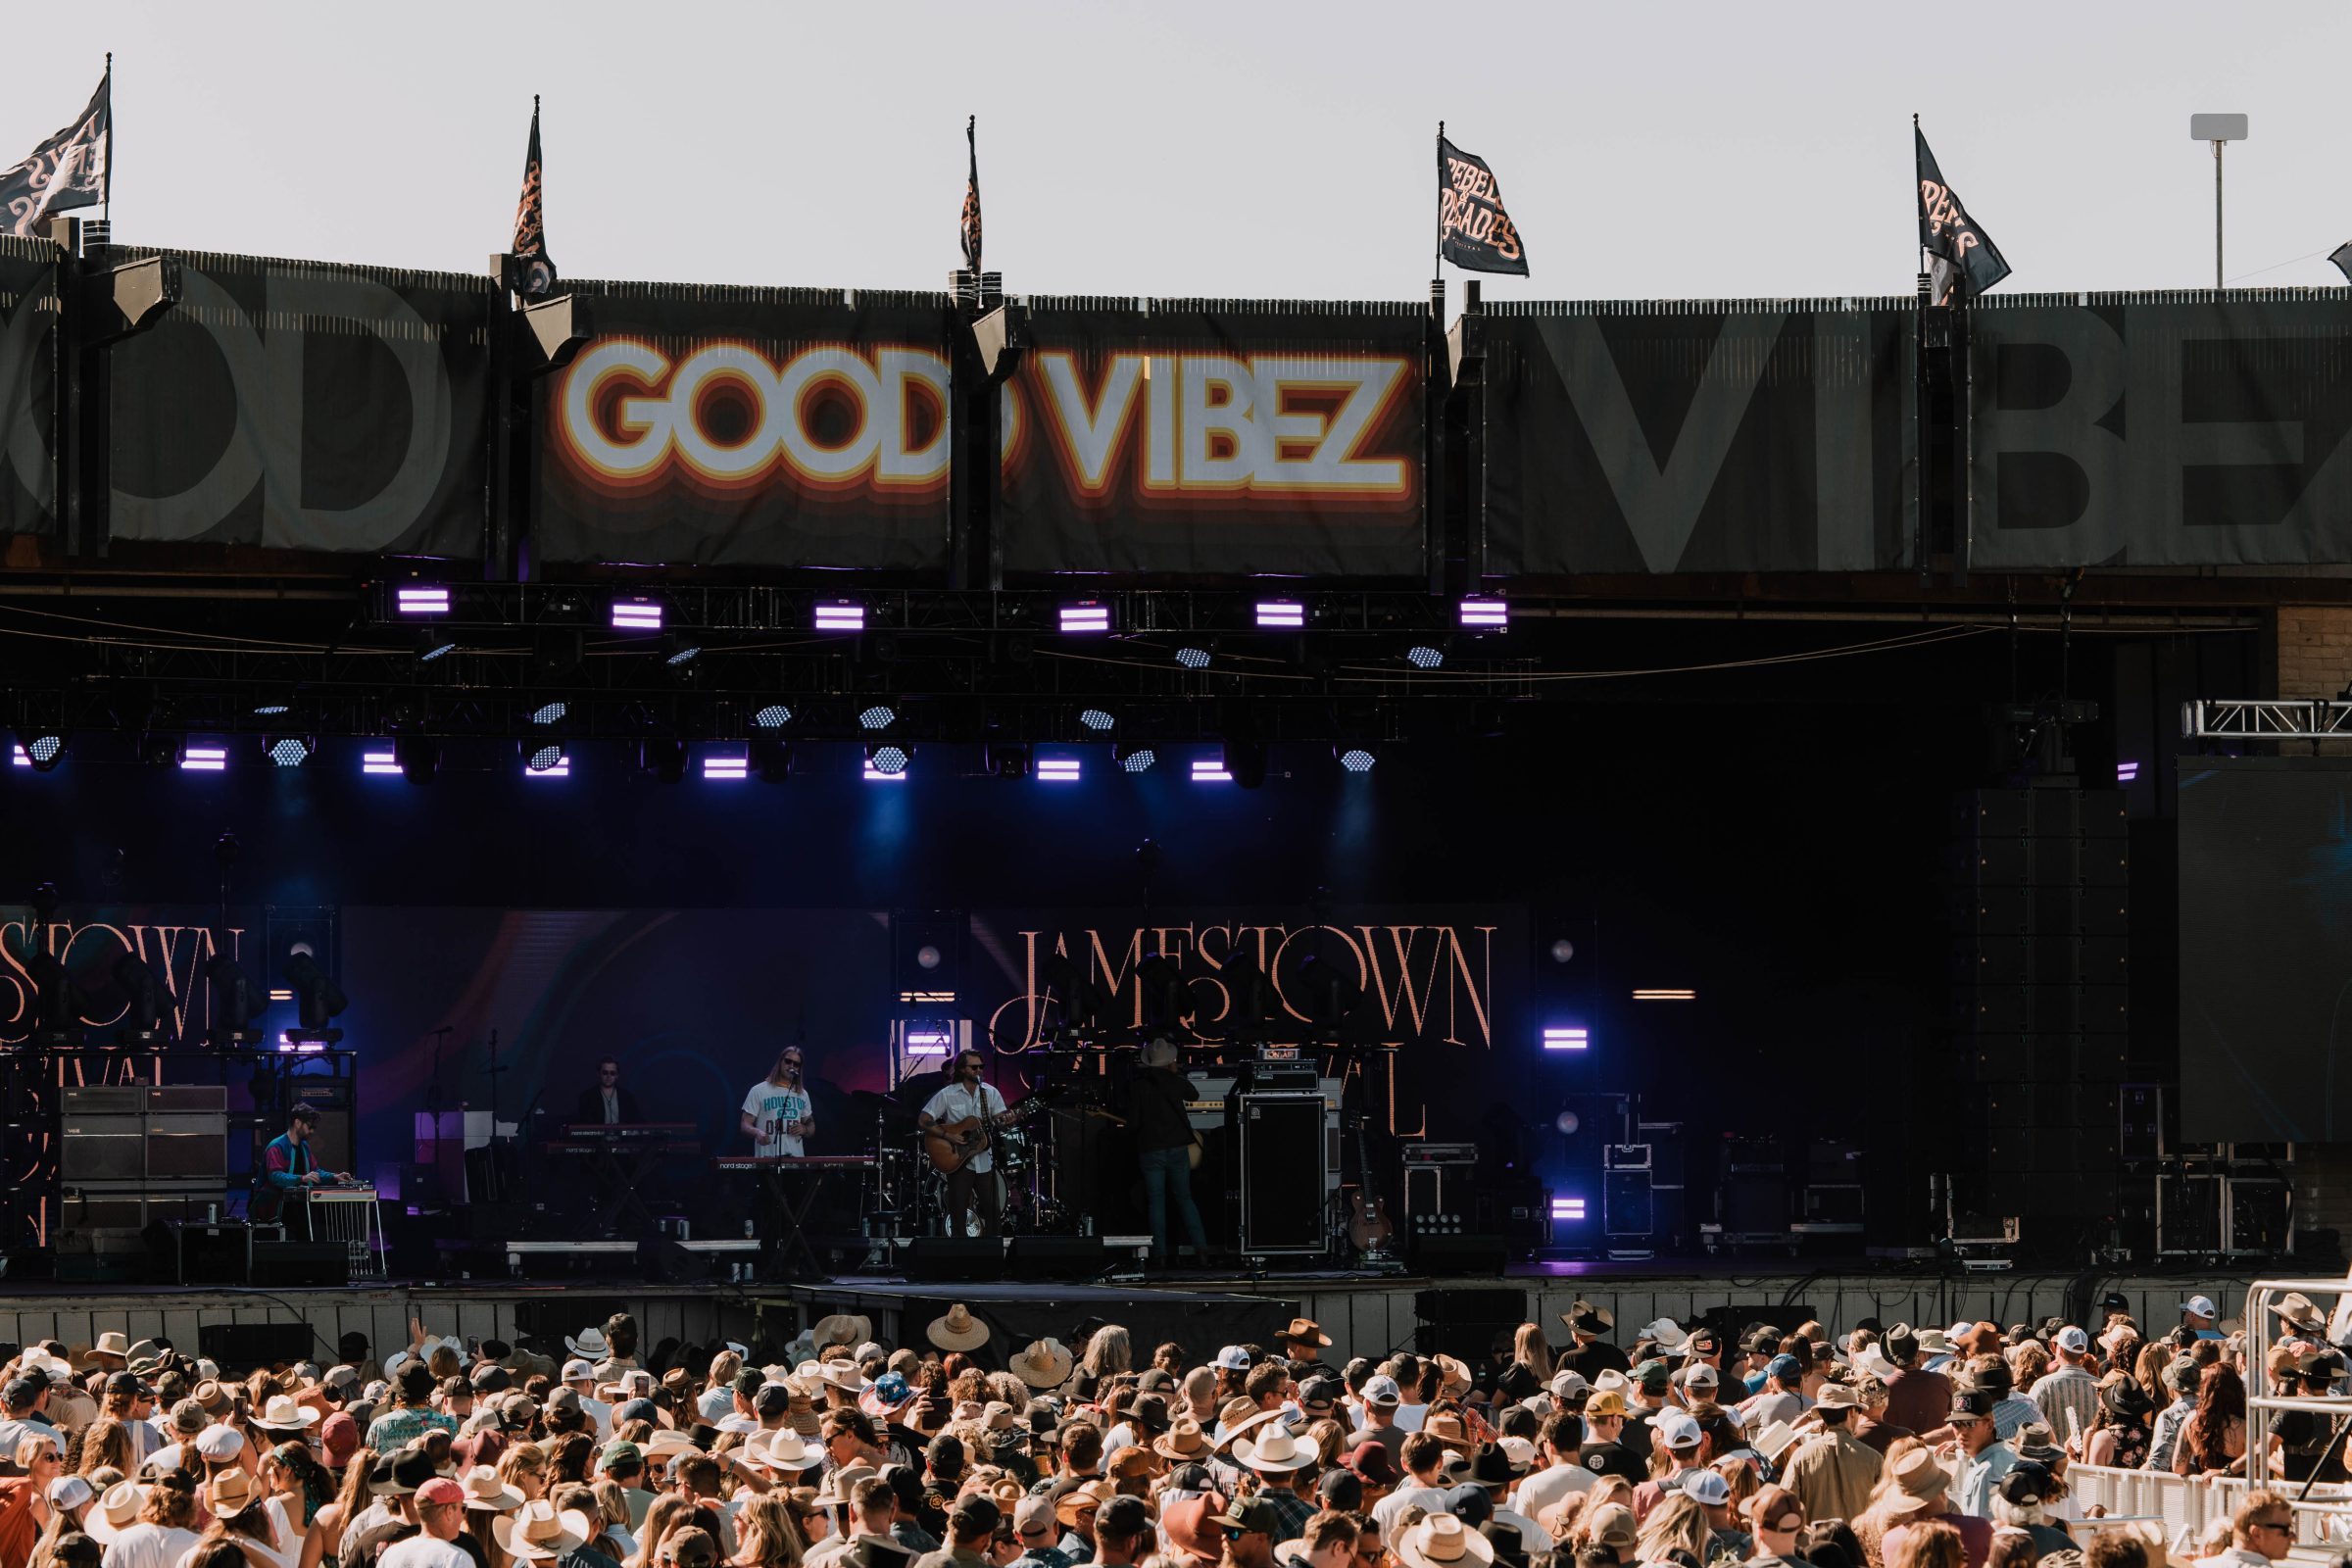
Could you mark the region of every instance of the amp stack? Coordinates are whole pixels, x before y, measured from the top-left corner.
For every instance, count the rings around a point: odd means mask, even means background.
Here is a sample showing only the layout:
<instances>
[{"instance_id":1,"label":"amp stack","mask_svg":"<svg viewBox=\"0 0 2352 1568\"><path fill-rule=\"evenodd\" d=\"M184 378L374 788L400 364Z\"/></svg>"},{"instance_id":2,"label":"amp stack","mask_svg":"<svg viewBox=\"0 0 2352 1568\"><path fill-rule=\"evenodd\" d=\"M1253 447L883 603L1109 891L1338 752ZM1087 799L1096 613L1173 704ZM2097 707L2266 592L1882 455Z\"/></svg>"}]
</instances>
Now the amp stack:
<instances>
[{"instance_id":1,"label":"amp stack","mask_svg":"<svg viewBox=\"0 0 2352 1568\"><path fill-rule=\"evenodd\" d=\"M102 1279L143 1272L149 1254L149 1226L204 1217L224 1199L227 1177L227 1120L225 1089L217 1085L67 1086L59 1093L61 1200L57 1241L60 1272Z\"/></svg>"}]
</instances>

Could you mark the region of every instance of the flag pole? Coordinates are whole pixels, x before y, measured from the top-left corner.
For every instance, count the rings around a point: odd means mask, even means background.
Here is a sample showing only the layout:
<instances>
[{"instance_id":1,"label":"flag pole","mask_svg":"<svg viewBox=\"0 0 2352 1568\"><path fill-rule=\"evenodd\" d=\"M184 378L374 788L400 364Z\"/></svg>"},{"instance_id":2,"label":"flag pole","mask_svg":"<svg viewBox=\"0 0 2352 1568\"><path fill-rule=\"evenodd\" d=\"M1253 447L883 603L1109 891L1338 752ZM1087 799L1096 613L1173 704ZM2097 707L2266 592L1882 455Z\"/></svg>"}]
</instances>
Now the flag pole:
<instances>
[{"instance_id":1,"label":"flag pole","mask_svg":"<svg viewBox=\"0 0 2352 1568\"><path fill-rule=\"evenodd\" d=\"M111 176L116 158L117 146L112 111L112 51L106 53L105 87L107 153L106 171L102 185L102 217L109 223L111 242Z\"/></svg>"},{"instance_id":2,"label":"flag pole","mask_svg":"<svg viewBox=\"0 0 2352 1568\"><path fill-rule=\"evenodd\" d=\"M1441 185L1433 259L1433 282L1442 278L1443 241L1443 209L1444 174L1441 161ZM1438 123L1437 132L1439 155L1442 162L1445 130L1445 123L1442 119Z\"/></svg>"}]
</instances>

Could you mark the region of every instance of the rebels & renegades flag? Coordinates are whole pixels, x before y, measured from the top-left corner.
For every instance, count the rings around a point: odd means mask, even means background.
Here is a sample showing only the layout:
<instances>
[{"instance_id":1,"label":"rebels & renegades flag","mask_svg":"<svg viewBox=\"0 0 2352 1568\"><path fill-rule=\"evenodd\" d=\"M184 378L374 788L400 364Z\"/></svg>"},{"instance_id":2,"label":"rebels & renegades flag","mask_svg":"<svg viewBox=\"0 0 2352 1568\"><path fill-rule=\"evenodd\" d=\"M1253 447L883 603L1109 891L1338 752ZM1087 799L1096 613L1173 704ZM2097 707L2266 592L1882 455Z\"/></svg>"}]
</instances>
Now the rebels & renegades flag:
<instances>
[{"instance_id":1,"label":"rebels & renegades flag","mask_svg":"<svg viewBox=\"0 0 2352 1568\"><path fill-rule=\"evenodd\" d=\"M1919 200L1920 246L1934 259L1932 296L1937 305L1951 304L1955 283L1971 297L1985 292L2008 275L2011 270L1990 238L1976 222L1944 180L1914 116Z\"/></svg>"},{"instance_id":2,"label":"rebels & renegades flag","mask_svg":"<svg viewBox=\"0 0 2352 1568\"><path fill-rule=\"evenodd\" d=\"M976 151L976 116L967 119L967 144L970 154L969 173L960 218L960 241L966 269L976 275L982 270L983 231L981 202L977 173Z\"/></svg>"},{"instance_id":3,"label":"rebels & renegades flag","mask_svg":"<svg viewBox=\"0 0 2352 1568\"><path fill-rule=\"evenodd\" d=\"M1455 148L1446 139L1441 122L1438 140L1440 217L1439 255L1467 270L1527 275L1530 270L1521 236L1503 206L1497 182L1485 161Z\"/></svg>"},{"instance_id":4,"label":"rebels & renegades flag","mask_svg":"<svg viewBox=\"0 0 2352 1568\"><path fill-rule=\"evenodd\" d=\"M20 237L33 237L49 216L105 202L109 178L111 144L111 56L107 74L81 117L42 143L23 163L0 172L0 229Z\"/></svg>"},{"instance_id":5,"label":"rebels & renegades flag","mask_svg":"<svg viewBox=\"0 0 2352 1568\"><path fill-rule=\"evenodd\" d=\"M559 282L559 273L547 247L544 232L542 197L542 162L538 98L536 94L525 166L511 253L515 263L515 293L527 299L551 298Z\"/></svg>"}]
</instances>

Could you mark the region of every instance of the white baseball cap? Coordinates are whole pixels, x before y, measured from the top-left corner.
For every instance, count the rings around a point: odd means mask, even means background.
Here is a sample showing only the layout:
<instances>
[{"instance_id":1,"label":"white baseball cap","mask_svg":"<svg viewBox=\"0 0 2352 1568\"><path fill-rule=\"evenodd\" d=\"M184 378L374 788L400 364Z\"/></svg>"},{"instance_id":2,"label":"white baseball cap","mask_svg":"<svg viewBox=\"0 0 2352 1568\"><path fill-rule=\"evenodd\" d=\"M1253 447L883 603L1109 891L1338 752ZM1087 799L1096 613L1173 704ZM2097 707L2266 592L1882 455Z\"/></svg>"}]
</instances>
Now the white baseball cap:
<instances>
[{"instance_id":1,"label":"white baseball cap","mask_svg":"<svg viewBox=\"0 0 2352 1568\"><path fill-rule=\"evenodd\" d=\"M205 1428L196 1436L195 1445L198 1454L207 1461L223 1462L235 1459L242 1451L245 1440L243 1434L233 1427L217 1424Z\"/></svg>"},{"instance_id":2,"label":"white baseball cap","mask_svg":"<svg viewBox=\"0 0 2352 1568\"><path fill-rule=\"evenodd\" d=\"M1401 1391L1394 1378L1384 1375L1377 1375L1368 1379L1363 1387L1361 1397L1369 1404L1390 1406L1401 1403Z\"/></svg>"},{"instance_id":3,"label":"white baseball cap","mask_svg":"<svg viewBox=\"0 0 2352 1568\"><path fill-rule=\"evenodd\" d=\"M1684 1494L1702 1505L1721 1506L1730 1502L1729 1485L1722 1475L1710 1469L1696 1469L1685 1473L1681 1488Z\"/></svg>"},{"instance_id":4,"label":"white baseball cap","mask_svg":"<svg viewBox=\"0 0 2352 1568\"><path fill-rule=\"evenodd\" d=\"M2089 1348L2089 1339L2085 1331L2079 1326L2070 1325L2061 1329L2056 1336L2054 1342L2057 1348L2073 1353L2085 1353Z\"/></svg>"},{"instance_id":5,"label":"white baseball cap","mask_svg":"<svg viewBox=\"0 0 2352 1568\"><path fill-rule=\"evenodd\" d=\"M1658 1443L1670 1449L1697 1446L1703 1435L1698 1423L1687 1414L1671 1408L1654 1417L1651 1424Z\"/></svg>"},{"instance_id":6,"label":"white baseball cap","mask_svg":"<svg viewBox=\"0 0 2352 1568\"><path fill-rule=\"evenodd\" d=\"M1217 1353L1214 1364L1220 1369L1247 1371L1250 1369L1251 1364L1247 1350L1239 1345L1229 1345L1222 1348Z\"/></svg>"},{"instance_id":7,"label":"white baseball cap","mask_svg":"<svg viewBox=\"0 0 2352 1568\"><path fill-rule=\"evenodd\" d=\"M2216 1304L2210 1298L2200 1295L2192 1297L2180 1306L2180 1310L2192 1315L2209 1319L2216 1319L2220 1315Z\"/></svg>"},{"instance_id":8,"label":"white baseball cap","mask_svg":"<svg viewBox=\"0 0 2352 1568\"><path fill-rule=\"evenodd\" d=\"M592 1381L594 1376L594 1366L584 1358L575 1357L566 1361L562 1368L560 1381L566 1383L581 1381Z\"/></svg>"}]
</instances>

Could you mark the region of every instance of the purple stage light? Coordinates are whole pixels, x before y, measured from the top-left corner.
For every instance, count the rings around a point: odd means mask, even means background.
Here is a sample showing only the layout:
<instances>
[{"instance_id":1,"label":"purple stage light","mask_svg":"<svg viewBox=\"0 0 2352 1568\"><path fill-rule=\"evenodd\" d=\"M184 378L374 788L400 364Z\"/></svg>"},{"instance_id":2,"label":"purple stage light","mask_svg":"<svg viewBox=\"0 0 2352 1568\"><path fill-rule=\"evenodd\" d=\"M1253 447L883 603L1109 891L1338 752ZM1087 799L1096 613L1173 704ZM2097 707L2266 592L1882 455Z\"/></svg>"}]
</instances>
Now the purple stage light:
<instances>
[{"instance_id":1,"label":"purple stage light","mask_svg":"<svg viewBox=\"0 0 2352 1568\"><path fill-rule=\"evenodd\" d=\"M945 1056L952 1054L955 1040L954 1031L946 1026L907 1026L904 1036L906 1054L909 1056Z\"/></svg>"},{"instance_id":2,"label":"purple stage light","mask_svg":"<svg viewBox=\"0 0 2352 1568\"><path fill-rule=\"evenodd\" d=\"M392 750L371 750L363 754L363 771L367 774L379 774L398 775L402 771Z\"/></svg>"},{"instance_id":3,"label":"purple stage light","mask_svg":"<svg viewBox=\"0 0 2352 1568\"><path fill-rule=\"evenodd\" d=\"M1073 758L1060 759L1042 759L1035 763L1035 776L1042 782L1075 782L1081 780L1082 766L1080 760Z\"/></svg>"},{"instance_id":4,"label":"purple stage light","mask_svg":"<svg viewBox=\"0 0 2352 1568\"><path fill-rule=\"evenodd\" d=\"M1587 1200L1577 1197L1554 1196L1550 1200L1549 1209L1550 1218L1555 1221L1582 1222L1588 1218Z\"/></svg>"},{"instance_id":5,"label":"purple stage light","mask_svg":"<svg viewBox=\"0 0 2352 1568\"><path fill-rule=\"evenodd\" d=\"M663 628L663 607L654 600L613 600L611 609L611 625L614 630L658 632Z\"/></svg>"},{"instance_id":6,"label":"purple stage light","mask_svg":"<svg viewBox=\"0 0 2352 1568\"><path fill-rule=\"evenodd\" d=\"M449 590L443 586L401 586L396 591L397 612L406 615L438 614L449 612L450 605Z\"/></svg>"},{"instance_id":7,"label":"purple stage light","mask_svg":"<svg viewBox=\"0 0 2352 1568\"><path fill-rule=\"evenodd\" d=\"M1258 601L1255 606L1255 623L1259 629L1302 629L1304 621L1304 610L1302 604L1294 600Z\"/></svg>"},{"instance_id":8,"label":"purple stage light","mask_svg":"<svg viewBox=\"0 0 2352 1568\"><path fill-rule=\"evenodd\" d=\"M2117 764L2117 780L2120 784L2135 782L2138 774L2139 764L2135 760L2131 761L2122 761Z\"/></svg>"},{"instance_id":9,"label":"purple stage light","mask_svg":"<svg viewBox=\"0 0 2352 1568\"><path fill-rule=\"evenodd\" d=\"M1191 777L1194 783L1214 782L1231 782L1232 776L1221 759L1195 759L1191 764Z\"/></svg>"},{"instance_id":10,"label":"purple stage light","mask_svg":"<svg viewBox=\"0 0 2352 1568\"><path fill-rule=\"evenodd\" d=\"M1506 601L1491 598L1465 598L1459 605L1459 624L1467 628L1490 629L1505 629L1508 624L1508 612Z\"/></svg>"},{"instance_id":11,"label":"purple stage light","mask_svg":"<svg viewBox=\"0 0 2352 1568\"><path fill-rule=\"evenodd\" d=\"M861 632L865 624L865 610L862 604L846 602L818 603L814 608L814 628L821 631Z\"/></svg>"},{"instance_id":12,"label":"purple stage light","mask_svg":"<svg viewBox=\"0 0 2352 1568\"><path fill-rule=\"evenodd\" d=\"M1059 630L1065 634L1088 634L1107 632L1110 628L1110 612L1108 606L1097 601L1084 601L1062 605L1059 609Z\"/></svg>"},{"instance_id":13,"label":"purple stage light","mask_svg":"<svg viewBox=\"0 0 2352 1568\"><path fill-rule=\"evenodd\" d=\"M179 768L184 771L225 771L227 764L227 755L225 747L214 745L190 745L183 748L178 763Z\"/></svg>"},{"instance_id":14,"label":"purple stage light","mask_svg":"<svg viewBox=\"0 0 2352 1568\"><path fill-rule=\"evenodd\" d=\"M324 1042L317 1040L295 1040L290 1033L282 1032L276 1050L281 1054L322 1054L326 1048Z\"/></svg>"},{"instance_id":15,"label":"purple stage light","mask_svg":"<svg viewBox=\"0 0 2352 1568\"><path fill-rule=\"evenodd\" d=\"M1589 1030L1581 1026L1544 1026L1542 1033L1542 1046L1544 1051L1584 1051L1589 1049Z\"/></svg>"},{"instance_id":16,"label":"purple stage light","mask_svg":"<svg viewBox=\"0 0 2352 1568\"><path fill-rule=\"evenodd\" d=\"M20 767L30 767L32 763L31 760L22 745L14 745L13 750L13 765Z\"/></svg>"},{"instance_id":17,"label":"purple stage light","mask_svg":"<svg viewBox=\"0 0 2352 1568\"><path fill-rule=\"evenodd\" d=\"M533 778L568 777L569 770L567 755L561 746L546 745L534 749L525 759L526 776Z\"/></svg>"},{"instance_id":18,"label":"purple stage light","mask_svg":"<svg viewBox=\"0 0 2352 1568\"><path fill-rule=\"evenodd\" d=\"M867 748L863 775L868 781L903 781L908 776L911 760L911 751L904 747L886 743Z\"/></svg>"},{"instance_id":19,"label":"purple stage light","mask_svg":"<svg viewBox=\"0 0 2352 1568\"><path fill-rule=\"evenodd\" d=\"M749 759L744 756L706 755L702 760L702 773L705 781L742 781L749 778Z\"/></svg>"}]
</instances>

